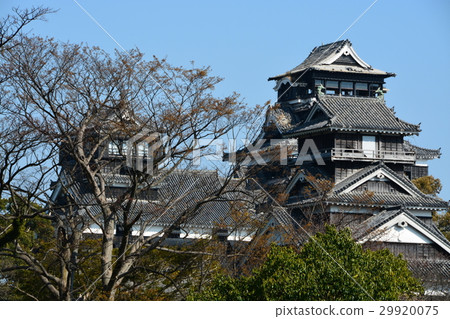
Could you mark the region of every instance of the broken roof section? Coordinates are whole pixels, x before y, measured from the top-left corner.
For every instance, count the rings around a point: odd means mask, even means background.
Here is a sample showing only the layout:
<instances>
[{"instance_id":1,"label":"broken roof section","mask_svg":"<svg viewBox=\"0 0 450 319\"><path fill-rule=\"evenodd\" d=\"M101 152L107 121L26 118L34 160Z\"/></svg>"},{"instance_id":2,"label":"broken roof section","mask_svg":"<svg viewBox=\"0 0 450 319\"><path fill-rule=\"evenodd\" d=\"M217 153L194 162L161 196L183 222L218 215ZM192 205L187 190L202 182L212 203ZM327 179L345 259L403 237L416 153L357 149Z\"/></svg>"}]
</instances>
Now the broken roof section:
<instances>
[{"instance_id":1,"label":"broken roof section","mask_svg":"<svg viewBox=\"0 0 450 319\"><path fill-rule=\"evenodd\" d=\"M277 80L284 77L294 75L309 70L314 70L335 72L356 73L360 74L381 75L385 77L395 76L395 74L372 68L373 67L361 59L354 50L350 41L348 39L335 42L319 46L314 48L306 59L302 63L291 70L282 74L270 78L267 80Z\"/></svg>"}]
</instances>

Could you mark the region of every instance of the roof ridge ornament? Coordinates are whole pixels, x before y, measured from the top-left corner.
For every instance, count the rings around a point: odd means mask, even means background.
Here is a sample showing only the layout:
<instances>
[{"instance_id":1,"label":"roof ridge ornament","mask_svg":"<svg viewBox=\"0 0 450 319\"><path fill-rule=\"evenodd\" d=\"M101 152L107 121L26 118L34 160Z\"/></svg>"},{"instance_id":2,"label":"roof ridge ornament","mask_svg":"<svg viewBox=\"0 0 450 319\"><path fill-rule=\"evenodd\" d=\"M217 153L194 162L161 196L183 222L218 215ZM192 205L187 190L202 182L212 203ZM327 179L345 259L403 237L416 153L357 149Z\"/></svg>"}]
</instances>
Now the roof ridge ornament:
<instances>
[{"instance_id":1,"label":"roof ridge ornament","mask_svg":"<svg viewBox=\"0 0 450 319\"><path fill-rule=\"evenodd\" d=\"M323 96L324 94L323 90L326 88L321 84L319 84L316 88L317 97L318 96Z\"/></svg>"},{"instance_id":2,"label":"roof ridge ornament","mask_svg":"<svg viewBox=\"0 0 450 319\"><path fill-rule=\"evenodd\" d=\"M377 93L377 98L382 101L384 101L384 94L385 94L383 90L379 87L375 92L376 95Z\"/></svg>"}]
</instances>

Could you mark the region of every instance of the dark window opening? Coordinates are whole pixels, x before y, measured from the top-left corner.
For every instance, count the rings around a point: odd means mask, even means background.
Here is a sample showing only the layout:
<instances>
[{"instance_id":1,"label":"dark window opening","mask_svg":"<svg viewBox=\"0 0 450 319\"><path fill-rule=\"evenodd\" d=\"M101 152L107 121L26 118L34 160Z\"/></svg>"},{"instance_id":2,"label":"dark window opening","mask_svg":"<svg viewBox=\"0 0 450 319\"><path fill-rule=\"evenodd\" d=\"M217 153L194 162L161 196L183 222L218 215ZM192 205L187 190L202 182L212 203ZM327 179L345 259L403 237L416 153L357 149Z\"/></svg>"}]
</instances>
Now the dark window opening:
<instances>
[{"instance_id":1,"label":"dark window opening","mask_svg":"<svg viewBox=\"0 0 450 319\"><path fill-rule=\"evenodd\" d=\"M124 226L121 224L117 224L116 227L116 236L123 236L124 234Z\"/></svg>"},{"instance_id":2,"label":"dark window opening","mask_svg":"<svg viewBox=\"0 0 450 319\"><path fill-rule=\"evenodd\" d=\"M279 89L278 92L278 99L283 99L283 100L287 98L286 94L288 93L286 92L289 88L291 86L287 83L288 84L282 84Z\"/></svg>"},{"instance_id":3,"label":"dark window opening","mask_svg":"<svg viewBox=\"0 0 450 319\"><path fill-rule=\"evenodd\" d=\"M354 92L354 88L353 87L354 83L353 82L349 82L343 81L340 83L341 91L341 95L344 96L353 96Z\"/></svg>"},{"instance_id":4,"label":"dark window opening","mask_svg":"<svg viewBox=\"0 0 450 319\"><path fill-rule=\"evenodd\" d=\"M220 242L224 242L228 240L228 230L226 229L219 229L215 231L215 235Z\"/></svg>"},{"instance_id":5,"label":"dark window opening","mask_svg":"<svg viewBox=\"0 0 450 319\"><path fill-rule=\"evenodd\" d=\"M368 85L367 83L355 83L355 86L356 96L369 96Z\"/></svg>"},{"instance_id":6,"label":"dark window opening","mask_svg":"<svg viewBox=\"0 0 450 319\"><path fill-rule=\"evenodd\" d=\"M181 233L181 229L180 228L176 228L174 229L173 229L171 233L168 236L168 238L180 238Z\"/></svg>"},{"instance_id":7,"label":"dark window opening","mask_svg":"<svg viewBox=\"0 0 450 319\"><path fill-rule=\"evenodd\" d=\"M324 92L328 95L338 95L339 91L339 82L337 81L331 81L327 80L326 83L326 92Z\"/></svg>"},{"instance_id":8,"label":"dark window opening","mask_svg":"<svg viewBox=\"0 0 450 319\"><path fill-rule=\"evenodd\" d=\"M381 88L379 84L370 84L369 86L370 96L378 96L378 93L374 93Z\"/></svg>"},{"instance_id":9,"label":"dark window opening","mask_svg":"<svg viewBox=\"0 0 450 319\"><path fill-rule=\"evenodd\" d=\"M321 85L325 86L324 80L317 80L316 78L315 83L316 88L317 86Z\"/></svg>"}]
</instances>

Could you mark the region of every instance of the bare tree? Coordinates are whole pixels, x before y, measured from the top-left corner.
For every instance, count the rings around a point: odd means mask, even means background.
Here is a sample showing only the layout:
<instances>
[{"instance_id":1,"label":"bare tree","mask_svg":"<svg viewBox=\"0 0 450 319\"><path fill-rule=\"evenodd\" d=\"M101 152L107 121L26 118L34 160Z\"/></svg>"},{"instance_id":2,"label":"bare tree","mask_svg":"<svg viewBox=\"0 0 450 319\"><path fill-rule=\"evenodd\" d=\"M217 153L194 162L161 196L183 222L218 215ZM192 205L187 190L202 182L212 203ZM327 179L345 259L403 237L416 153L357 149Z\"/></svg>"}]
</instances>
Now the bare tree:
<instances>
[{"instance_id":1,"label":"bare tree","mask_svg":"<svg viewBox=\"0 0 450 319\"><path fill-rule=\"evenodd\" d=\"M13 14L8 15L0 21L0 51L7 50L14 46L14 42L13 40L18 38L21 34L25 27L30 23L37 20L45 20L46 16L47 15L56 11L46 7L39 6L28 9L12 8Z\"/></svg>"},{"instance_id":2,"label":"bare tree","mask_svg":"<svg viewBox=\"0 0 450 319\"><path fill-rule=\"evenodd\" d=\"M210 202L230 201L231 193L244 190L234 178L234 167L215 185L178 184L180 189L167 194L164 200L154 204L147 198L149 193L166 181L171 174L190 168L195 158L194 153L200 149L206 149L211 145L198 145L199 140L214 140L225 137L241 126L250 124L254 111L248 110L235 93L222 98L215 97L211 92L222 79L209 75L210 68L186 68L170 66L165 60L154 59L147 62L138 50L110 55L99 48L59 43L49 39L23 36L9 41L9 48L2 53L3 86L2 117L11 123L1 131L5 140L21 149L31 150L29 163L37 170L24 180L29 189L20 188L26 194L33 194L28 206L33 202L42 202L46 215L56 227L56 238L44 258L55 260L50 267L37 257L32 248L21 245L20 241L1 250L0 255L20 261L16 267L24 267L38 277L55 300L68 300L72 298L75 276L83 272L82 265L95 256L100 256L100 264L95 277L87 278L84 283L85 291L77 290L83 299L91 298L91 289L100 288L105 298L113 300L124 279L136 270L140 260L162 244L172 232L197 215ZM93 247L82 252L85 231L94 225L102 231L99 253L91 254ZM144 236L145 230L162 217L168 217L171 222L156 234ZM61 195L58 201L49 200L48 184L50 175L58 179L56 185ZM110 180L118 176L126 176L125 186L113 193ZM3 177L4 189L17 182L17 176L8 172ZM142 167L124 165L126 158L137 165L141 151L146 153ZM123 227L119 243L115 242L116 225ZM146 148L140 149L139 140L149 138ZM96 278L101 279L101 287L98 287Z\"/></svg>"},{"instance_id":3,"label":"bare tree","mask_svg":"<svg viewBox=\"0 0 450 319\"><path fill-rule=\"evenodd\" d=\"M0 199L3 205L2 210L7 209L8 213L1 212L0 217L0 247L3 247L23 234L25 222L44 212L41 206L34 204L45 198L45 191L49 183L49 174L52 170L52 159L54 151L54 146L47 144L43 145L43 139L38 133L23 126L22 120L9 114L6 110L8 104L10 88L6 83L15 71L6 69L5 56L8 51L12 50L23 35L27 25L36 20L45 20L47 14L55 11L45 7L34 7L30 9L13 8L13 13L0 20L0 63L2 67L0 74ZM9 281L7 294L21 289ZM8 260L2 260L2 268L10 269L11 264ZM3 272L0 277L4 278Z\"/></svg>"}]
</instances>

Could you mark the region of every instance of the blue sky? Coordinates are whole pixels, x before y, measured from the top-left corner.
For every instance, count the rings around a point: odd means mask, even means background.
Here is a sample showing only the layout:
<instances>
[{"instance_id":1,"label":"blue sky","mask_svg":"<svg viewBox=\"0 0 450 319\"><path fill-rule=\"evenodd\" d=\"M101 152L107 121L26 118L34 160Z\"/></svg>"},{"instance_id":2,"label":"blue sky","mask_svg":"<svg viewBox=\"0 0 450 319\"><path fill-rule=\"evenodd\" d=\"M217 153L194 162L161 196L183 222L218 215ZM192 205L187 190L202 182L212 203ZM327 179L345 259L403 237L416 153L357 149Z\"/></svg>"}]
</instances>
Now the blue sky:
<instances>
[{"instance_id":1,"label":"blue sky","mask_svg":"<svg viewBox=\"0 0 450 319\"><path fill-rule=\"evenodd\" d=\"M275 101L274 83L266 81L268 77L287 71L300 63L315 46L335 41L375 0L335 1L323 0L319 2L311 0L299 1L136 1L76 0L126 49L137 47L148 56L167 57L169 62L176 65L186 65L193 60L199 66L210 65L214 74L226 78L216 91L220 95L238 91L249 105L261 104L268 100ZM443 157L430 162L430 172L444 183L441 198L450 199L450 102L449 98L450 84L450 1L379 0L358 22L343 35L342 39L350 39L360 57L375 68L396 73L397 77L387 79L386 87L390 90L386 97L387 106L394 106L398 117L412 123L421 123L422 133L410 140L417 145L430 148L442 148ZM5 16L13 6L27 7L43 5L59 9L58 13L50 15L47 22L33 23L31 32L43 36L51 36L58 40L99 46L110 52L119 47L71 0L1 0L0 5L1 16Z\"/></svg>"}]
</instances>

